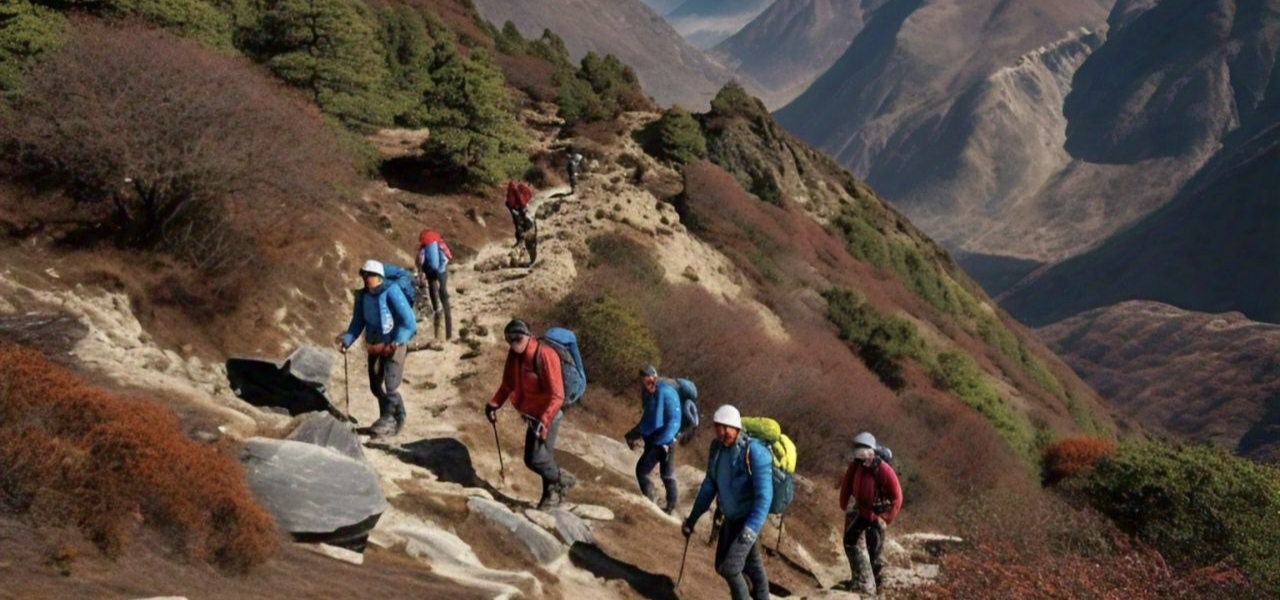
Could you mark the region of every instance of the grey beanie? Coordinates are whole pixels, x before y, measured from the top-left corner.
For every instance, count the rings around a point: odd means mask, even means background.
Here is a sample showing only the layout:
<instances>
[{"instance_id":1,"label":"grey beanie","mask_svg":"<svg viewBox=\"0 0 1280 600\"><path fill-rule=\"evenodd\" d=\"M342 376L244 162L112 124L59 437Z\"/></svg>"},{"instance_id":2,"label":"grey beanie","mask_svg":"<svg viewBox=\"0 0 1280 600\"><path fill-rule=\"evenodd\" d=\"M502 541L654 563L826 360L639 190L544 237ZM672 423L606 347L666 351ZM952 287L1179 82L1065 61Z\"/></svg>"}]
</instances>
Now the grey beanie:
<instances>
[{"instance_id":1,"label":"grey beanie","mask_svg":"<svg viewBox=\"0 0 1280 600\"><path fill-rule=\"evenodd\" d=\"M504 336L519 335L532 336L530 328L523 320L517 319L513 319L504 327Z\"/></svg>"}]
</instances>

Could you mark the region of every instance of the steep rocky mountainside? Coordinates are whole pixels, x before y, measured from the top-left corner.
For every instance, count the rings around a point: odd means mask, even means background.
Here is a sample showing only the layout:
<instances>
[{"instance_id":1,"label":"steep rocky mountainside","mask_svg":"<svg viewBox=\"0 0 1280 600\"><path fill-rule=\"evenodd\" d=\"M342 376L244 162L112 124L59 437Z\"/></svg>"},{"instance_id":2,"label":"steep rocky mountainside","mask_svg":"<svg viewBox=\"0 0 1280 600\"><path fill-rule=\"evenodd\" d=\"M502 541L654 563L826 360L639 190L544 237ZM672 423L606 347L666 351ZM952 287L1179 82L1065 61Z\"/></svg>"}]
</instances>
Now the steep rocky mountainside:
<instances>
[{"instance_id":1,"label":"steep rocky mountainside","mask_svg":"<svg viewBox=\"0 0 1280 600\"><path fill-rule=\"evenodd\" d=\"M1087 312L1037 330L1040 335L1101 394L1127 414L1154 430L1170 432L1194 441L1212 443L1259 461L1280 462L1280 326L1250 321L1239 313L1207 314L1190 312L1154 302L1130 301Z\"/></svg>"},{"instance_id":2,"label":"steep rocky mountainside","mask_svg":"<svg viewBox=\"0 0 1280 600\"><path fill-rule=\"evenodd\" d=\"M777 0L762 13L739 31L715 46L712 55L731 68L750 77L759 83L759 96L771 110L780 108L798 96L840 57L863 28L867 17L888 0Z\"/></svg>"},{"instance_id":3,"label":"steep rocky mountainside","mask_svg":"<svg viewBox=\"0 0 1280 600\"><path fill-rule=\"evenodd\" d=\"M638 0L478 0L475 4L482 17L500 27L506 21L512 21L526 37L537 37L546 28L562 36L575 61L588 52L613 54L634 69L646 93L663 105L679 104L694 110L703 110L720 86L733 78L732 73L689 44L668 23Z\"/></svg>"},{"instance_id":4,"label":"steep rocky mountainside","mask_svg":"<svg viewBox=\"0 0 1280 600\"><path fill-rule=\"evenodd\" d=\"M1022 320L1035 325L1047 324L1090 309L1133 299L1151 299L1189 310L1212 313L1238 311L1255 320L1280 323L1280 284L1275 276L1275 266L1280 259L1280 210L1275 203L1274 176L1280 166L1280 126L1274 126L1246 141L1222 149L1171 202L1131 228L1112 237L1096 249L1037 273L1002 299L1003 305Z\"/></svg>"},{"instance_id":5,"label":"steep rocky mountainside","mask_svg":"<svg viewBox=\"0 0 1280 600\"><path fill-rule=\"evenodd\" d=\"M698 48L710 48L740 30L768 7L774 0L687 0L664 16L684 38Z\"/></svg>"},{"instance_id":6,"label":"steep rocky mountainside","mask_svg":"<svg viewBox=\"0 0 1280 600\"><path fill-rule=\"evenodd\" d=\"M1019 197L1036 192L1068 160L1061 148L1063 124L1060 107L1074 70L1099 43L1108 7L1091 0L1080 0L1050 5L988 1L959 3L944 1L892 1L876 9L842 57L801 95L777 113L781 123L802 138L828 151L896 204L921 227L949 247L967 251L1041 258L1061 252L1060 245L1078 243L1076 231L1046 242L1034 237L993 235L992 229L1021 226L1028 221L1006 216ZM1041 211L1063 223L1077 221L1083 214L1062 215L1052 204L1022 207L1039 219L1029 230L1045 225ZM1027 247L1011 251L1001 245L1007 238Z\"/></svg>"}]
</instances>

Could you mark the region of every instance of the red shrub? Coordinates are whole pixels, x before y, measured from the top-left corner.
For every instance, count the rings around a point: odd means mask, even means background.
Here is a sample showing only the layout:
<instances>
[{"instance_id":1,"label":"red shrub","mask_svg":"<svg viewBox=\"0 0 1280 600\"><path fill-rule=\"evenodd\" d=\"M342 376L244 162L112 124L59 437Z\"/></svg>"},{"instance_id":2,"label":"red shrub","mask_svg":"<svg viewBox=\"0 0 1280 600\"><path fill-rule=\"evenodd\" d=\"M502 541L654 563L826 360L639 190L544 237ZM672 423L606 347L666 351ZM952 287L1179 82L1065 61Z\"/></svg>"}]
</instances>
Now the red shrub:
<instances>
[{"instance_id":1,"label":"red shrub","mask_svg":"<svg viewBox=\"0 0 1280 600\"><path fill-rule=\"evenodd\" d=\"M1098 460L1113 453L1116 448L1113 442L1100 438L1085 436L1078 436L1061 439L1051 444L1044 450L1042 461L1044 483L1052 485L1065 478L1074 476L1092 468Z\"/></svg>"},{"instance_id":2,"label":"red shrub","mask_svg":"<svg viewBox=\"0 0 1280 600\"><path fill-rule=\"evenodd\" d=\"M119 555L128 541L130 528L137 522L160 531L185 557L210 562L229 571L244 571L268 558L276 549L277 537L270 516L254 502L246 486L242 467L227 453L184 438L176 414L146 400L121 398L89 386L32 351L13 346L0 346L0 504L43 523L76 526L107 555Z\"/></svg>"}]
</instances>

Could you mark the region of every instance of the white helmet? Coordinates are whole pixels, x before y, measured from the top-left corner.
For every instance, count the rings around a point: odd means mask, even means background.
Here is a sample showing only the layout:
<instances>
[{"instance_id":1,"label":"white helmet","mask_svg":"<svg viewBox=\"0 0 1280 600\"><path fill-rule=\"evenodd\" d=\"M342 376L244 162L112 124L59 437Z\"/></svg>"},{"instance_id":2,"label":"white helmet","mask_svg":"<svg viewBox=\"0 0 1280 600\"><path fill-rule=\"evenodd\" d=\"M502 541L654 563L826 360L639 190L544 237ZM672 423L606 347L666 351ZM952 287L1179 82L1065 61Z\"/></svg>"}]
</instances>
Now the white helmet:
<instances>
[{"instance_id":1,"label":"white helmet","mask_svg":"<svg viewBox=\"0 0 1280 600\"><path fill-rule=\"evenodd\" d=\"M713 415L713 422L740 430L742 429L741 415L738 409L731 405L726 404L718 408Z\"/></svg>"},{"instance_id":2,"label":"white helmet","mask_svg":"<svg viewBox=\"0 0 1280 600\"><path fill-rule=\"evenodd\" d=\"M854 446L865 446L869 448L875 449L877 446L876 440L872 434L868 432L862 432L853 439Z\"/></svg>"},{"instance_id":3,"label":"white helmet","mask_svg":"<svg viewBox=\"0 0 1280 600\"><path fill-rule=\"evenodd\" d=\"M369 273L377 275L385 278L385 272L383 264L381 262L374 260L367 260L360 269L361 274Z\"/></svg>"}]
</instances>

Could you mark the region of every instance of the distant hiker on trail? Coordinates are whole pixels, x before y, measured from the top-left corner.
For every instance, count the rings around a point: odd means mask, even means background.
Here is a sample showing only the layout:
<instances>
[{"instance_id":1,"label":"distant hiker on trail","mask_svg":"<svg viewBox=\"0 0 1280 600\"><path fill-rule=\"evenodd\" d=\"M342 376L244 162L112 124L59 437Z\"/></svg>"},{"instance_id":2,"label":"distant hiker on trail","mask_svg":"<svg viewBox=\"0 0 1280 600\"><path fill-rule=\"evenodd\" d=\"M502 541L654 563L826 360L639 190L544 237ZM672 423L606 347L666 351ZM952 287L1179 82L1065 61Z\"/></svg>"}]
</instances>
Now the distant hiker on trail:
<instances>
[{"instance_id":1,"label":"distant hiker on trail","mask_svg":"<svg viewBox=\"0 0 1280 600\"><path fill-rule=\"evenodd\" d=\"M537 509L546 510L558 507L566 490L574 485L575 481L572 475L560 469L555 460L553 452L558 430L563 414L561 410L565 397L560 358L555 350L534 337L525 321L514 319L505 326L504 335L509 347L501 384L484 409L486 418L492 423L496 422L498 410L509 400L518 413L527 421L524 455L525 465L542 478L543 490Z\"/></svg>"},{"instance_id":2,"label":"distant hiker on trail","mask_svg":"<svg viewBox=\"0 0 1280 600\"><path fill-rule=\"evenodd\" d=\"M583 155L575 152L571 146L565 149L566 155L566 166L567 174L572 194L576 192L577 177L584 159Z\"/></svg>"},{"instance_id":3,"label":"distant hiker on trail","mask_svg":"<svg viewBox=\"0 0 1280 600\"><path fill-rule=\"evenodd\" d=\"M841 481L839 501L841 510L845 511L845 529L843 544L852 573L851 587L869 593L877 593L880 589L883 563L881 556L885 527L894 521L902 505L903 499L898 478L892 467L878 455L876 439L868 431L854 437L854 457ZM874 582L863 581L864 570L857 544L864 533ZM876 589L869 588L873 582Z\"/></svg>"},{"instance_id":4,"label":"distant hiker on trail","mask_svg":"<svg viewBox=\"0 0 1280 600\"><path fill-rule=\"evenodd\" d=\"M648 366L640 371L641 384L642 414L639 423L626 433L625 437L629 447L633 447L638 440L643 439L644 449L636 465L636 475L641 493L657 503L649 475L657 465L661 465L660 474L666 491L664 511L670 514L674 514L678 497L677 482L675 477L674 444L681 427L681 406L677 392L667 381L659 381L656 367Z\"/></svg>"},{"instance_id":5,"label":"distant hiker on trail","mask_svg":"<svg viewBox=\"0 0 1280 600\"><path fill-rule=\"evenodd\" d=\"M423 230L419 237L419 249L416 259L416 265L426 281L433 313L433 328L435 338L440 338L441 312L442 308L445 328L445 339L452 339L452 323L447 280L447 266L452 257L451 251L439 233L431 230Z\"/></svg>"},{"instance_id":6,"label":"distant hiker on trail","mask_svg":"<svg viewBox=\"0 0 1280 600\"><path fill-rule=\"evenodd\" d=\"M772 478L773 458L770 450L761 443L742 433L742 420L739 411L729 404L716 409L713 419L717 439L712 442L706 475L690 513L681 529L686 537L691 536L700 516L707 511L712 500L716 498L725 518L720 530L715 557L716 572L728 582L732 600L766 600L770 598L768 582L759 550L758 539L771 505L773 490Z\"/></svg>"},{"instance_id":7,"label":"distant hiker on trail","mask_svg":"<svg viewBox=\"0 0 1280 600\"><path fill-rule=\"evenodd\" d=\"M528 207L533 195L531 188L524 182L509 181L507 185L505 206L507 207L512 218L515 237L515 246L519 246L523 242L529 255L529 261L526 267L532 267L536 261L538 237L536 220Z\"/></svg>"},{"instance_id":8,"label":"distant hiker on trail","mask_svg":"<svg viewBox=\"0 0 1280 600\"><path fill-rule=\"evenodd\" d=\"M406 415L403 399L398 391L403 375L408 343L416 333L416 319L411 305L399 286L386 280L386 272L382 263L368 259L359 270L365 287L356 291L352 317L348 328L339 341L339 349L344 354L363 332L368 354L368 372L371 391L379 402L379 417L369 429L376 437L399 435L405 423Z\"/></svg>"}]
</instances>

